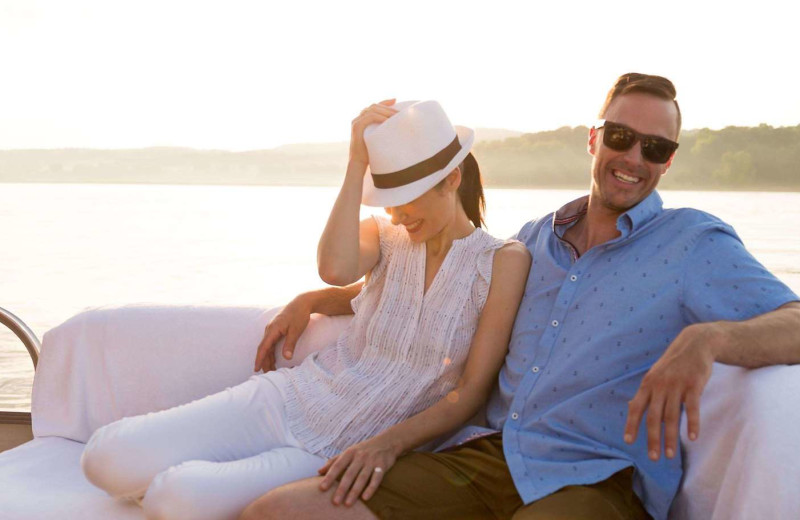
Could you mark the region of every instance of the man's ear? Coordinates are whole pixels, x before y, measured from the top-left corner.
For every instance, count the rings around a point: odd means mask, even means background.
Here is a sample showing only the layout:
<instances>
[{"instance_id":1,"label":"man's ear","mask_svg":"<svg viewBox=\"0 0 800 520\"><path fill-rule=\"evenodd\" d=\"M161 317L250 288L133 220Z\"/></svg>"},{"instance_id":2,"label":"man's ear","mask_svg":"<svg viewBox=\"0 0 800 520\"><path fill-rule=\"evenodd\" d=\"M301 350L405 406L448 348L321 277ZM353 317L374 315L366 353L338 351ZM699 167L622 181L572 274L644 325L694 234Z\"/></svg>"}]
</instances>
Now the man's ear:
<instances>
[{"instance_id":1,"label":"man's ear","mask_svg":"<svg viewBox=\"0 0 800 520\"><path fill-rule=\"evenodd\" d=\"M669 170L674 159L675 155L678 152L673 152L669 159L665 164L664 171L661 175L665 175Z\"/></svg>"},{"instance_id":2,"label":"man's ear","mask_svg":"<svg viewBox=\"0 0 800 520\"><path fill-rule=\"evenodd\" d=\"M594 156L596 152L597 140L598 134L598 130L592 126L589 131L588 141L587 146L587 150L590 155Z\"/></svg>"}]
</instances>

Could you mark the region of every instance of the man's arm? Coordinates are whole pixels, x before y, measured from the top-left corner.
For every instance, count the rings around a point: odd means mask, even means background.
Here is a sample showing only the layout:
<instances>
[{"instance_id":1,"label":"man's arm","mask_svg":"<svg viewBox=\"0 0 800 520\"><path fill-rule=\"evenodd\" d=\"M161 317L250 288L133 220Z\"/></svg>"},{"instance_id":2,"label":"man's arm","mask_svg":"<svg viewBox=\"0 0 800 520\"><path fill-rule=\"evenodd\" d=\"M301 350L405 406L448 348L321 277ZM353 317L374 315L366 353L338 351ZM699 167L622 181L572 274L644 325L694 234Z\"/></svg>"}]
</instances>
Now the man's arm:
<instances>
[{"instance_id":1,"label":"man's arm","mask_svg":"<svg viewBox=\"0 0 800 520\"><path fill-rule=\"evenodd\" d=\"M685 259L684 282L680 303L687 326L681 331L646 375L639 390L629 404L628 420L624 432L626 442L633 442L645 411L650 459L657 460L660 455L661 428L664 423L664 446L667 457L673 457L677 452L681 404L685 404L689 438L693 440L700 434L699 402L715 361L752 368L770 365L800 362L800 304L796 295L757 261L745 248L732 229L724 224L699 235L689 257Z\"/></svg>"},{"instance_id":2,"label":"man's arm","mask_svg":"<svg viewBox=\"0 0 800 520\"><path fill-rule=\"evenodd\" d=\"M309 292L298 295L291 303L295 303L295 300L303 301L309 313L317 313L332 316L354 314L350 303L360 292L363 285L363 281L359 281L343 287L330 287Z\"/></svg>"},{"instance_id":3,"label":"man's arm","mask_svg":"<svg viewBox=\"0 0 800 520\"><path fill-rule=\"evenodd\" d=\"M254 368L254 372L262 368L265 372L275 369L275 361L274 346L284 336L283 357L291 360L297 341L307 326L312 313L318 313L325 314L330 316L352 314L351 300L357 296L363 285L361 281L344 287L332 287L300 294L285 306L270 322L266 327L264 336L258 347Z\"/></svg>"},{"instance_id":4,"label":"man's arm","mask_svg":"<svg viewBox=\"0 0 800 520\"><path fill-rule=\"evenodd\" d=\"M751 368L780 364L800 363L800 302L790 302L773 311L742 322L725 321L693 324L685 328L670 345L662 356L646 374L637 393L629 403L628 417L625 429L625 442L635 442L639 424L645 412L648 435L648 450L651 460L660 458L661 426L664 422L664 444L666 457L673 458L677 452L681 403L686 405L689 439L696 440L700 431L700 397L711 375L713 363L717 362Z\"/></svg>"},{"instance_id":5,"label":"man's arm","mask_svg":"<svg viewBox=\"0 0 800 520\"><path fill-rule=\"evenodd\" d=\"M780 364L793 364L800 363L800 302L790 302L773 311L742 322L723 322L707 324L718 328L713 337L716 341L709 345L716 361L721 363L751 368Z\"/></svg>"}]
</instances>

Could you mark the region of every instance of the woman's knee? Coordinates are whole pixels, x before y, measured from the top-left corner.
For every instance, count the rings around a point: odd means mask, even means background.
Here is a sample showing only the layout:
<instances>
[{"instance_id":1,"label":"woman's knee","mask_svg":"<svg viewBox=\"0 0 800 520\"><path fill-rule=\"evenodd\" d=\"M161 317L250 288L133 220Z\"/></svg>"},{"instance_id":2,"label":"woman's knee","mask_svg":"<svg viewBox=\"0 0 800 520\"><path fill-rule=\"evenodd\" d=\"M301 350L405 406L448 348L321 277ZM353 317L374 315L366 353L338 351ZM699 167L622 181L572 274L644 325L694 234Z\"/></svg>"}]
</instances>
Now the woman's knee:
<instances>
[{"instance_id":1,"label":"woman's knee","mask_svg":"<svg viewBox=\"0 0 800 520\"><path fill-rule=\"evenodd\" d=\"M81 456L80 463L84 474L88 481L115 497L120 498L128 497L132 498L141 496L147 483L136 474L136 466L129 464L131 460L141 456L137 448L129 446L125 438L118 433L125 420L123 419L97 429L88 442Z\"/></svg>"}]
</instances>

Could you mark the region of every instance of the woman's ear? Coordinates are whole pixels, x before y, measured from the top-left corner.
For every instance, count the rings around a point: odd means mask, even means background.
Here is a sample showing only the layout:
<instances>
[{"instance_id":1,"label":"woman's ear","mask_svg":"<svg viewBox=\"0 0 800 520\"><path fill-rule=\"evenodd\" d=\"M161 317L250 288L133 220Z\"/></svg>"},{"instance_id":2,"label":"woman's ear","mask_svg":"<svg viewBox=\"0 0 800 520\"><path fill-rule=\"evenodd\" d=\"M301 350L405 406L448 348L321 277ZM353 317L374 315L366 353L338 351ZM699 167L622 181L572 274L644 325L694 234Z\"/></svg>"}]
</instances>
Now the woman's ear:
<instances>
[{"instance_id":1,"label":"woman's ear","mask_svg":"<svg viewBox=\"0 0 800 520\"><path fill-rule=\"evenodd\" d=\"M457 191L460 186L462 179L462 174L460 168L456 167L455 169L451 171L445 179L445 186L451 191Z\"/></svg>"}]
</instances>

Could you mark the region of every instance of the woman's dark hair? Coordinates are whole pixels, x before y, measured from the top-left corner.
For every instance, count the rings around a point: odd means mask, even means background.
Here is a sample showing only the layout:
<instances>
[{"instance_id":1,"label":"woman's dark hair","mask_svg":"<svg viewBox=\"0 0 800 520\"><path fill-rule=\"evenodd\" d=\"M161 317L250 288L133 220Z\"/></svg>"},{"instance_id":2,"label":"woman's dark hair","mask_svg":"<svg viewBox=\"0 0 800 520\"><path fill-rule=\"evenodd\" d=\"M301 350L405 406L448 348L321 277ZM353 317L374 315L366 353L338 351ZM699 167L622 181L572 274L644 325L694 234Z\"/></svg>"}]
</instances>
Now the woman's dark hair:
<instances>
[{"instance_id":1,"label":"woman's dark hair","mask_svg":"<svg viewBox=\"0 0 800 520\"><path fill-rule=\"evenodd\" d=\"M482 179L477 161L471 151L465 158L459 166L461 173L461 181L458 191L459 198L462 206L467 216L476 228L484 226L485 200L482 184ZM444 184L446 179L444 179L435 186L439 190Z\"/></svg>"},{"instance_id":2,"label":"woman's dark hair","mask_svg":"<svg viewBox=\"0 0 800 520\"><path fill-rule=\"evenodd\" d=\"M483 191L481 174L477 161L471 151L460 165L461 175L461 183L458 189L458 192L461 204L467 216L477 228L484 226L485 200Z\"/></svg>"}]
</instances>

